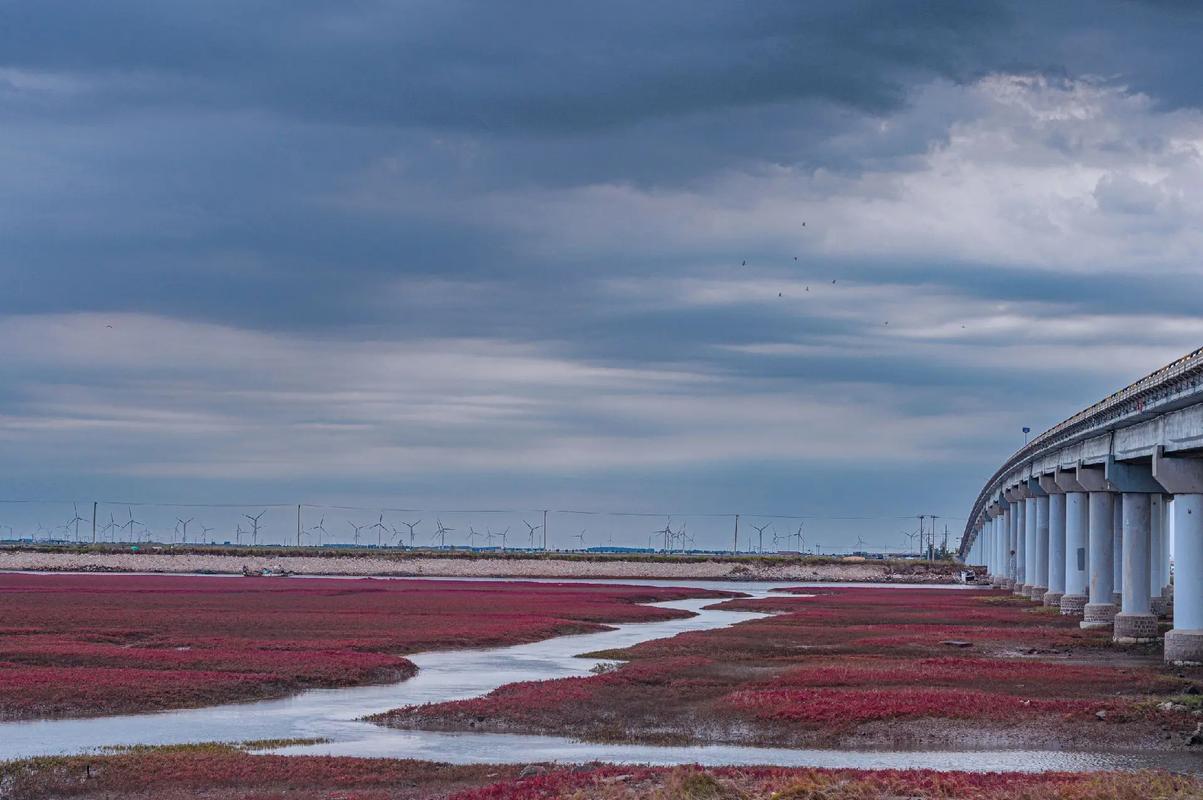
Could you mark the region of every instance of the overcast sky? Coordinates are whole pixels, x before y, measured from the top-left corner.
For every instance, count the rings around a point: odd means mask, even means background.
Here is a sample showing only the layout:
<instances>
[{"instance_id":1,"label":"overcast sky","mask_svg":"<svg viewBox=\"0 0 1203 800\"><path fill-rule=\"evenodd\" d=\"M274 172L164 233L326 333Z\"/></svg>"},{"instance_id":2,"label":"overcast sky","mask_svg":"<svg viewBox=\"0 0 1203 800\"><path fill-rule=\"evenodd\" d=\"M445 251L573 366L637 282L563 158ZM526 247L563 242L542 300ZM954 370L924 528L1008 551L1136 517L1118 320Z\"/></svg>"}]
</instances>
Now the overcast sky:
<instances>
[{"instance_id":1,"label":"overcast sky","mask_svg":"<svg viewBox=\"0 0 1203 800\"><path fill-rule=\"evenodd\" d=\"M938 513L958 530L983 480L1034 430L1045 428L1203 342L1199 253L1203 251L1203 14L1190 2L619 2L497 2L45 0L0 5L0 497L245 503L312 502L433 508L550 508L879 517L847 523L810 522L816 540L897 546L906 515Z\"/></svg>"}]
</instances>

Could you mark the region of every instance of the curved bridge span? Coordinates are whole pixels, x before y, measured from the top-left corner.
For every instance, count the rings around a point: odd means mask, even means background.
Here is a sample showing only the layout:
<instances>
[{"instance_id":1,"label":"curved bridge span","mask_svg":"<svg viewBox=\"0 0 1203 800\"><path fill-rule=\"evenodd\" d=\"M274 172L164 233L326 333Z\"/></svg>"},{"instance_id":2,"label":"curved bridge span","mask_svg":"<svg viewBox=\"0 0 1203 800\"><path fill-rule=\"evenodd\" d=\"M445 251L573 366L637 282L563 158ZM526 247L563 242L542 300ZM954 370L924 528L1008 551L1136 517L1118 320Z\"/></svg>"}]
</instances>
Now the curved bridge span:
<instances>
[{"instance_id":1,"label":"curved bridge span","mask_svg":"<svg viewBox=\"0 0 1203 800\"><path fill-rule=\"evenodd\" d=\"M1111 627L1118 643L1158 639L1159 619L1173 615L1174 627L1165 637L1167 661L1203 663L1203 351L1202 347L1122 389L1035 437L1000 466L977 496L959 546L960 558L986 567L993 584L1083 618L1082 627Z\"/></svg>"}]
</instances>

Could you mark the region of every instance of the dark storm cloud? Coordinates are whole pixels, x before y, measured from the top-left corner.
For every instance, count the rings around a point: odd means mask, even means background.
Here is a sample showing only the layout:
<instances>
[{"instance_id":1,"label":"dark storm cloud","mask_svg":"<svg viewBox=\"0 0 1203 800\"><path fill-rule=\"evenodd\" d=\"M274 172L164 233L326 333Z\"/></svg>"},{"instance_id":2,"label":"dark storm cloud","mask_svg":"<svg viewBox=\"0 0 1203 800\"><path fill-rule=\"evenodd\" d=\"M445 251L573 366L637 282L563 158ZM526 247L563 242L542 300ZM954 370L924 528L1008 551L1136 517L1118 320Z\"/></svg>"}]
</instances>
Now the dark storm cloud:
<instances>
[{"instance_id":1,"label":"dark storm cloud","mask_svg":"<svg viewBox=\"0 0 1203 800\"><path fill-rule=\"evenodd\" d=\"M380 487L415 461L469 477L483 494L556 492L653 498L631 470L684 497L692 477L771 505L796 502L774 463L825 487L816 461L840 456L829 440L847 426L852 459L895 458L922 443L923 454L987 473L1017 419L1053 422L1191 336L1196 276L1193 173L1203 20L1193 4L1108 2L615 2L114 2L0 4L0 323L10 320L9 360L0 365L0 430L14 473L65 474L64 452L117 453L168 494L196 475L227 490L242 463L299 487ZM871 491L887 505L919 490L913 482L890 490L876 465ZM1112 354L1103 370L1074 369L1081 349ZM511 456L522 469L546 470L527 482L508 473ZM1030 83L988 85L996 75L1021 76ZM848 404L850 419L823 409Z\"/></svg>"}]
</instances>

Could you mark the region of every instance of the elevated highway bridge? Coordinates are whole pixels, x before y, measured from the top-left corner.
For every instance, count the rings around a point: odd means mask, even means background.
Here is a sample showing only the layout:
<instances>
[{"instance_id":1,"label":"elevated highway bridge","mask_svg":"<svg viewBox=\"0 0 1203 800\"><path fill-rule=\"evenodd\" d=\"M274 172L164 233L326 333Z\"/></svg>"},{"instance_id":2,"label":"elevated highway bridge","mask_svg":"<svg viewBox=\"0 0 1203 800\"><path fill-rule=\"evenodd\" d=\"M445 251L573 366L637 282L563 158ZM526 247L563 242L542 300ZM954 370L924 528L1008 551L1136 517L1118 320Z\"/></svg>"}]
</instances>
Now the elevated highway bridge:
<instances>
[{"instance_id":1,"label":"elevated highway bridge","mask_svg":"<svg viewBox=\"0 0 1203 800\"><path fill-rule=\"evenodd\" d=\"M970 563L985 565L993 584L1081 618L1083 628L1110 628L1117 643L1157 641L1160 619L1172 618L1173 628L1164 636L1166 661L1177 663L1203 663L1203 347L1163 367L1038 435L1004 462L983 487L975 501L959 545L959 556Z\"/></svg>"}]
</instances>

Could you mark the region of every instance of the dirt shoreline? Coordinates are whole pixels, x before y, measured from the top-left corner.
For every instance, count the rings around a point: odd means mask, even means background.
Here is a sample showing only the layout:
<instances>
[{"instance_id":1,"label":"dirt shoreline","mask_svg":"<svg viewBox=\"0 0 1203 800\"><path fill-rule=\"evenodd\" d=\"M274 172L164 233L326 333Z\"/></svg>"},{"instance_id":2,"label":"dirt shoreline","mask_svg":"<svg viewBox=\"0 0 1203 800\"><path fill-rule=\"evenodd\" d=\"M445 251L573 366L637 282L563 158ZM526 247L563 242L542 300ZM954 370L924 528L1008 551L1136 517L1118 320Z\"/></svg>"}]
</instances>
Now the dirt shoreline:
<instances>
[{"instance_id":1,"label":"dirt shoreline","mask_svg":"<svg viewBox=\"0 0 1203 800\"><path fill-rule=\"evenodd\" d=\"M920 564L901 570L892 565L877 562L785 563L775 560L760 564L746 560L649 561L608 558L602 560L552 557L522 558L394 556L384 557L358 554L346 557L270 554L147 553L79 552L0 549L0 571L193 573L240 574L244 568L254 571L269 569L304 575L339 575L409 577L660 579L834 582L886 582L904 584L953 584L954 578L941 564L932 569Z\"/></svg>"}]
</instances>

